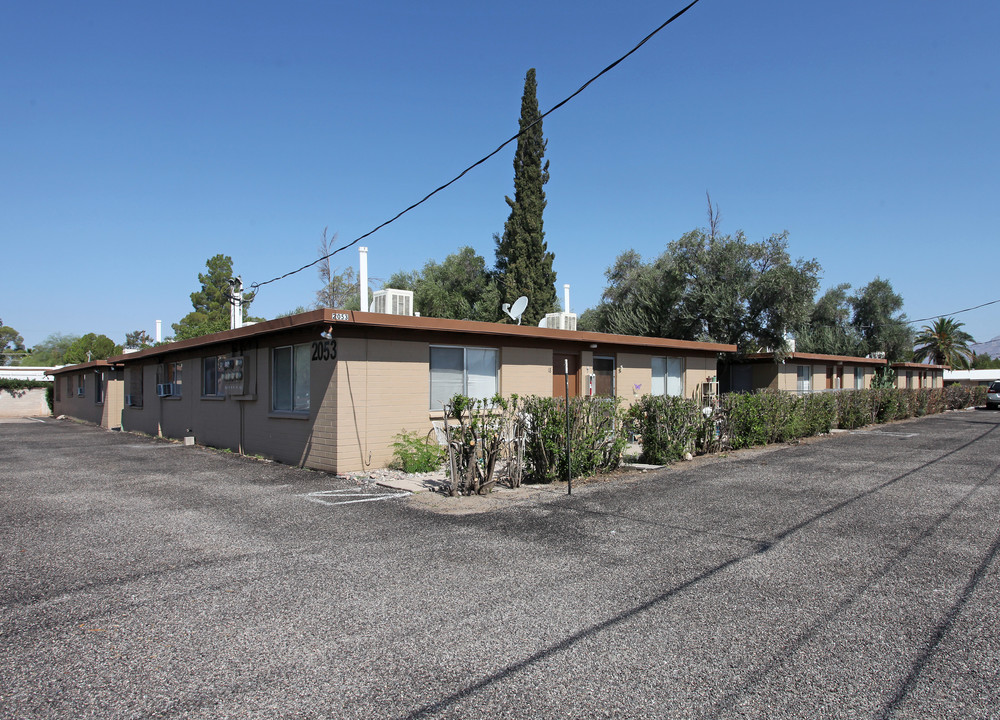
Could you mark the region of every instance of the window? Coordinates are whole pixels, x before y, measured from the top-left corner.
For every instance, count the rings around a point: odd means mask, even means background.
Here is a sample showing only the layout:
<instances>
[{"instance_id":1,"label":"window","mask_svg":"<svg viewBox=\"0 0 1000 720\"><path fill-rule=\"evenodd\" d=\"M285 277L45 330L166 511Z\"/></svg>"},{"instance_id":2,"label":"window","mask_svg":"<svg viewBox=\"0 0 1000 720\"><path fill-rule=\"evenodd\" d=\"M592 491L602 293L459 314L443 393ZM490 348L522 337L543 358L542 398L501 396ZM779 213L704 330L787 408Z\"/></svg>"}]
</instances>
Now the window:
<instances>
[{"instance_id":1,"label":"window","mask_svg":"<svg viewBox=\"0 0 1000 720\"><path fill-rule=\"evenodd\" d=\"M310 411L310 344L297 345L274 348L272 355L272 410L276 411L304 413Z\"/></svg>"},{"instance_id":2,"label":"window","mask_svg":"<svg viewBox=\"0 0 1000 720\"><path fill-rule=\"evenodd\" d=\"M679 397L683 396L683 359L679 357L653 357L651 362L652 368L651 394L657 396L670 396Z\"/></svg>"},{"instance_id":3,"label":"window","mask_svg":"<svg viewBox=\"0 0 1000 720\"><path fill-rule=\"evenodd\" d=\"M224 396L223 379L223 374L218 371L219 363L219 358L215 356L203 358L202 397L217 397Z\"/></svg>"},{"instance_id":4,"label":"window","mask_svg":"<svg viewBox=\"0 0 1000 720\"><path fill-rule=\"evenodd\" d=\"M95 389L94 394L94 400L95 404L103 404L104 398L104 390L103 375L100 371L95 371L94 380Z\"/></svg>"},{"instance_id":5,"label":"window","mask_svg":"<svg viewBox=\"0 0 1000 720\"><path fill-rule=\"evenodd\" d=\"M77 393L76 393L78 397L85 397L85 373L80 373L76 376L78 381L77 389Z\"/></svg>"},{"instance_id":6,"label":"window","mask_svg":"<svg viewBox=\"0 0 1000 720\"><path fill-rule=\"evenodd\" d=\"M854 367L854 385L855 389L864 389L865 376L865 372L864 368L860 367Z\"/></svg>"},{"instance_id":7,"label":"window","mask_svg":"<svg viewBox=\"0 0 1000 720\"><path fill-rule=\"evenodd\" d=\"M801 394L811 392L811 368L808 366L801 366L797 366L797 392Z\"/></svg>"},{"instance_id":8,"label":"window","mask_svg":"<svg viewBox=\"0 0 1000 720\"><path fill-rule=\"evenodd\" d=\"M913 389L913 371L906 371L906 389Z\"/></svg>"},{"instance_id":9,"label":"window","mask_svg":"<svg viewBox=\"0 0 1000 720\"><path fill-rule=\"evenodd\" d=\"M66 387L67 399L71 398L75 395L74 380L74 376L68 375L66 378Z\"/></svg>"},{"instance_id":10,"label":"window","mask_svg":"<svg viewBox=\"0 0 1000 720\"><path fill-rule=\"evenodd\" d=\"M498 350L491 348L472 348L432 346L430 350L430 410L439 410L456 394L463 394L475 399L489 399L498 392L497 368Z\"/></svg>"},{"instance_id":11,"label":"window","mask_svg":"<svg viewBox=\"0 0 1000 720\"><path fill-rule=\"evenodd\" d=\"M182 393L183 373L183 362L169 362L158 367L157 382L157 395L161 397L181 397Z\"/></svg>"},{"instance_id":12,"label":"window","mask_svg":"<svg viewBox=\"0 0 1000 720\"><path fill-rule=\"evenodd\" d=\"M137 407L141 408L143 405L143 366L128 368L128 393L125 404L130 407Z\"/></svg>"}]
</instances>

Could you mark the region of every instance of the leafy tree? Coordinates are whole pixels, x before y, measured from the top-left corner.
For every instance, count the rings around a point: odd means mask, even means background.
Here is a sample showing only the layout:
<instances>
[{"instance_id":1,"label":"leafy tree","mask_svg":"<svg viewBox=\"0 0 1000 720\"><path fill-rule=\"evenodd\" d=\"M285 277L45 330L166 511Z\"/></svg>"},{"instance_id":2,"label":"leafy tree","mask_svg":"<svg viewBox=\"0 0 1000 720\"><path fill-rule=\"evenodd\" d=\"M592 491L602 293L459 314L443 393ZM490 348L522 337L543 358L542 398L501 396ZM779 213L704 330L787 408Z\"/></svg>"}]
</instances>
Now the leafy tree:
<instances>
[{"instance_id":1,"label":"leafy tree","mask_svg":"<svg viewBox=\"0 0 1000 720\"><path fill-rule=\"evenodd\" d=\"M808 316L818 284L819 265L816 260L791 259L787 250L787 231L755 243L747 241L743 233L712 237L697 229L668 246L677 270L686 281L678 308L681 327L700 328L697 339L736 344L742 353L768 349L784 350L786 332L803 323Z\"/></svg>"},{"instance_id":2,"label":"leafy tree","mask_svg":"<svg viewBox=\"0 0 1000 720\"><path fill-rule=\"evenodd\" d=\"M0 319L0 365L7 365L12 363L22 356L25 351L23 337L12 327L4 325L2 319Z\"/></svg>"},{"instance_id":3,"label":"leafy tree","mask_svg":"<svg viewBox=\"0 0 1000 720\"><path fill-rule=\"evenodd\" d=\"M348 266L343 271L337 272L338 268L332 267L329 256L334 250L333 245L337 237L336 233L331 237L327 238L327 229L323 230L321 245L318 250L321 259L318 266L318 270L322 286L316 295L316 308L333 308L346 309L351 301L359 296L360 288L359 278L355 274L353 267ZM357 307L360 308L360 300Z\"/></svg>"},{"instance_id":4,"label":"leafy tree","mask_svg":"<svg viewBox=\"0 0 1000 720\"><path fill-rule=\"evenodd\" d=\"M925 325L915 337L916 350L913 355L914 361L919 362L929 358L933 364L946 365L952 368L969 368L974 352L967 346L975 340L970 334L961 329L965 324L950 318L939 318L930 326Z\"/></svg>"},{"instance_id":5,"label":"leafy tree","mask_svg":"<svg viewBox=\"0 0 1000 720\"><path fill-rule=\"evenodd\" d=\"M606 270L607 285L602 295L602 301L583 322L584 327L610 333L664 337L686 337L695 335L695 328L680 324L676 309L683 293L684 279L679 273L669 253L665 253L653 263L647 265L633 249L618 255L614 265Z\"/></svg>"},{"instance_id":6,"label":"leafy tree","mask_svg":"<svg viewBox=\"0 0 1000 720\"><path fill-rule=\"evenodd\" d=\"M124 347L132 349L141 349L151 347L155 344L154 338L149 335L147 331L141 329L126 333Z\"/></svg>"},{"instance_id":7,"label":"leafy tree","mask_svg":"<svg viewBox=\"0 0 1000 720\"><path fill-rule=\"evenodd\" d=\"M414 309L429 317L476 320L493 322L499 320L501 311L501 294L495 280L487 270L485 260L470 247L461 247L458 252L447 256L443 262L428 261L420 272L397 272L386 282L386 287L414 291Z\"/></svg>"},{"instance_id":8,"label":"leafy tree","mask_svg":"<svg viewBox=\"0 0 1000 720\"><path fill-rule=\"evenodd\" d=\"M591 319L601 331L736 344L742 352L753 352L764 348L783 349L786 331L804 324L809 315L818 281L819 264L814 260L791 260L787 250L787 234L776 235L757 243L748 242L742 232L730 236L695 230L672 243L655 262L646 265L635 251L624 252L606 273L608 284Z\"/></svg>"},{"instance_id":9,"label":"leafy tree","mask_svg":"<svg viewBox=\"0 0 1000 720\"><path fill-rule=\"evenodd\" d=\"M496 246L496 268L502 289L502 302L512 303L522 294L530 299L523 317L524 324L536 324L547 313L557 308L556 275L553 269L554 254L548 251L544 240L543 213L546 203L543 187L549 178L548 162L542 163L547 143L543 136L541 116L538 107L535 68L530 68L526 74L519 124L520 132L514 158L514 198L504 198L511 209L502 236L494 235Z\"/></svg>"},{"instance_id":10,"label":"leafy tree","mask_svg":"<svg viewBox=\"0 0 1000 720\"><path fill-rule=\"evenodd\" d=\"M202 288L190 295L194 310L172 326L175 340L181 340L221 331L228 330L230 325L230 289L229 280L233 277L232 260L228 255L217 254L206 261L207 273L199 273L198 278ZM244 320L251 320L247 313L254 296L255 292L244 292L242 307Z\"/></svg>"},{"instance_id":11,"label":"leafy tree","mask_svg":"<svg viewBox=\"0 0 1000 720\"><path fill-rule=\"evenodd\" d=\"M74 341L67 350L63 360L66 364L73 364L106 359L111 356L121 354L122 350L121 346L116 345L113 340L102 334L88 333Z\"/></svg>"},{"instance_id":12,"label":"leafy tree","mask_svg":"<svg viewBox=\"0 0 1000 720\"><path fill-rule=\"evenodd\" d=\"M884 353L890 362L908 361L912 358L913 332L906 320L906 316L900 312L903 306L903 298L894 292L889 281L877 277L849 298L854 310L852 325L861 335L864 341L865 354Z\"/></svg>"},{"instance_id":13,"label":"leafy tree","mask_svg":"<svg viewBox=\"0 0 1000 720\"><path fill-rule=\"evenodd\" d=\"M851 322L853 309L848 294L851 285L843 283L829 289L816 301L805 326L797 328L795 334L797 351L852 356L864 355L864 341L859 331Z\"/></svg>"},{"instance_id":14,"label":"leafy tree","mask_svg":"<svg viewBox=\"0 0 1000 720\"><path fill-rule=\"evenodd\" d=\"M52 367L67 364L65 358L69 349L79 338L78 336L55 333L50 335L32 348L30 353L20 364L41 367Z\"/></svg>"},{"instance_id":15,"label":"leafy tree","mask_svg":"<svg viewBox=\"0 0 1000 720\"><path fill-rule=\"evenodd\" d=\"M1000 369L1000 357L996 358L992 358L988 353L973 353L972 369Z\"/></svg>"}]
</instances>

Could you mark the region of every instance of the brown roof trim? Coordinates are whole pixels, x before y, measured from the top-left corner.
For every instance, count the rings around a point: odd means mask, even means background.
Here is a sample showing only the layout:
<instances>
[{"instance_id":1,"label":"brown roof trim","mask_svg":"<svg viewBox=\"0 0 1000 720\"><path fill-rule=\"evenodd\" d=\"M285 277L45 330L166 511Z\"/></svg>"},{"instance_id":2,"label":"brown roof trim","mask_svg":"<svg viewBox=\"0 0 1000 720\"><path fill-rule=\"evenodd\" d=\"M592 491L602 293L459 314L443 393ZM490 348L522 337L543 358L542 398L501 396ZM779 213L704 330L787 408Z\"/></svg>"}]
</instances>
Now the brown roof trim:
<instances>
[{"instance_id":1,"label":"brown roof trim","mask_svg":"<svg viewBox=\"0 0 1000 720\"><path fill-rule=\"evenodd\" d=\"M77 372L91 369L106 368L111 368L118 369L122 367L121 363L110 360L96 360L78 364L59 367L50 369L47 374L54 375L70 372Z\"/></svg>"},{"instance_id":2,"label":"brown roof trim","mask_svg":"<svg viewBox=\"0 0 1000 720\"><path fill-rule=\"evenodd\" d=\"M941 365L910 362L898 362L890 364L892 368L905 368L927 370L950 370L951 368L946 365Z\"/></svg>"},{"instance_id":3,"label":"brown roof trim","mask_svg":"<svg viewBox=\"0 0 1000 720\"><path fill-rule=\"evenodd\" d=\"M112 358L115 362L124 362L156 356L171 352L264 335L278 331L317 325L346 325L405 331L423 331L448 332L518 338L546 339L603 345L627 346L709 352L736 352L736 345L578 331L569 331L509 324L396 315L355 311L345 311L326 308L264 322L238 329L226 331L157 346Z\"/></svg>"},{"instance_id":4,"label":"brown roof trim","mask_svg":"<svg viewBox=\"0 0 1000 720\"><path fill-rule=\"evenodd\" d=\"M867 358L863 357L831 355L811 353L793 352L785 356L785 360L806 360L827 362L846 363L861 365L866 365L883 366L887 364L887 360L882 358ZM775 353L755 353L745 356L746 360L758 361L767 360L775 360Z\"/></svg>"}]
</instances>

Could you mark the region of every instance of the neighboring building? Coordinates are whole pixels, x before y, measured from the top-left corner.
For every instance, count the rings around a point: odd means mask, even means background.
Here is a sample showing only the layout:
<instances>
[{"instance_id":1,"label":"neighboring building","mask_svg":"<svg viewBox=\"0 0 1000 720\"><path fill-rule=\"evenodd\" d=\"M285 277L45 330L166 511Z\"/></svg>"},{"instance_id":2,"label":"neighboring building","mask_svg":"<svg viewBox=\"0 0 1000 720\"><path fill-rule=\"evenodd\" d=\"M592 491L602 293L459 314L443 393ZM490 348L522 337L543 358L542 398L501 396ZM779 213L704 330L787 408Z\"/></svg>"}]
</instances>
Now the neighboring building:
<instances>
[{"instance_id":1,"label":"neighboring building","mask_svg":"<svg viewBox=\"0 0 1000 720\"><path fill-rule=\"evenodd\" d=\"M199 443L337 473L384 466L391 458L393 438L402 431L427 433L442 415L442 404L457 393L484 398L497 394L564 396L568 371L571 395L615 395L627 402L648 392L700 398L716 375L717 353L736 351L731 345L592 333L523 326L323 309L147 349L111 359L122 384L121 426L125 429L176 438L191 436ZM82 397L56 399L57 412L92 419L97 416L88 405L90 388L84 385ZM61 376L92 383L96 368L90 364L59 370ZM61 381L64 397L72 381ZM101 424L116 423L115 419L102 416Z\"/></svg>"},{"instance_id":2,"label":"neighboring building","mask_svg":"<svg viewBox=\"0 0 1000 720\"><path fill-rule=\"evenodd\" d=\"M46 398L46 387L41 387L21 389L0 389L0 418L49 416L50 411ZM46 382L52 382L51 367L7 366L0 366L0 378L7 379Z\"/></svg>"},{"instance_id":3,"label":"neighboring building","mask_svg":"<svg viewBox=\"0 0 1000 720\"><path fill-rule=\"evenodd\" d=\"M52 373L53 367L18 366L0 366L0 378L41 381L52 381Z\"/></svg>"},{"instance_id":4,"label":"neighboring building","mask_svg":"<svg viewBox=\"0 0 1000 720\"><path fill-rule=\"evenodd\" d=\"M891 368L896 372L896 388L903 389L943 388L943 375L948 366L908 362L892 363Z\"/></svg>"},{"instance_id":5,"label":"neighboring building","mask_svg":"<svg viewBox=\"0 0 1000 720\"><path fill-rule=\"evenodd\" d=\"M779 361L773 353L758 353L748 355L729 364L719 379L723 392L750 392L763 389L773 389L802 394L829 390L870 388L875 371L888 363L885 359L792 352Z\"/></svg>"},{"instance_id":6,"label":"neighboring building","mask_svg":"<svg viewBox=\"0 0 1000 720\"><path fill-rule=\"evenodd\" d=\"M943 382L946 384L958 384L966 387L989 386L993 381L1000 380L1000 369L947 370L946 368L943 373Z\"/></svg>"},{"instance_id":7,"label":"neighboring building","mask_svg":"<svg viewBox=\"0 0 1000 720\"><path fill-rule=\"evenodd\" d=\"M123 373L121 364L102 360L98 360L80 364L60 367L50 370L54 380L53 415L66 415L114 429L120 428L123 403Z\"/></svg>"}]
</instances>

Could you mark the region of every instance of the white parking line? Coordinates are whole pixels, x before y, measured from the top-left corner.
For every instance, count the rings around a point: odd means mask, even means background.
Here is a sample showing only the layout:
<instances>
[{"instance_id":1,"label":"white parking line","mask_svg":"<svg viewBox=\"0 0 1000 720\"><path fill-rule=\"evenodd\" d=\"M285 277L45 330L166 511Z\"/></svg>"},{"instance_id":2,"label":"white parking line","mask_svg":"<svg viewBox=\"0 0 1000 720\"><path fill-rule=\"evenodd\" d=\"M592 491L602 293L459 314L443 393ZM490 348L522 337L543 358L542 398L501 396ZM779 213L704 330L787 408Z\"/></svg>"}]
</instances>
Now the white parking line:
<instances>
[{"instance_id":1,"label":"white parking line","mask_svg":"<svg viewBox=\"0 0 1000 720\"><path fill-rule=\"evenodd\" d=\"M881 435L886 436L906 438L918 436L920 433L906 433L870 430L858 430L856 431L851 431L852 434L862 434Z\"/></svg>"},{"instance_id":2,"label":"white parking line","mask_svg":"<svg viewBox=\"0 0 1000 720\"><path fill-rule=\"evenodd\" d=\"M345 489L338 490L319 491L302 495L309 501L331 506L367 502L372 502L407 496L413 494L407 491L395 493L369 493L358 490ZM325 498L346 498L356 498L354 499L332 501Z\"/></svg>"}]
</instances>

